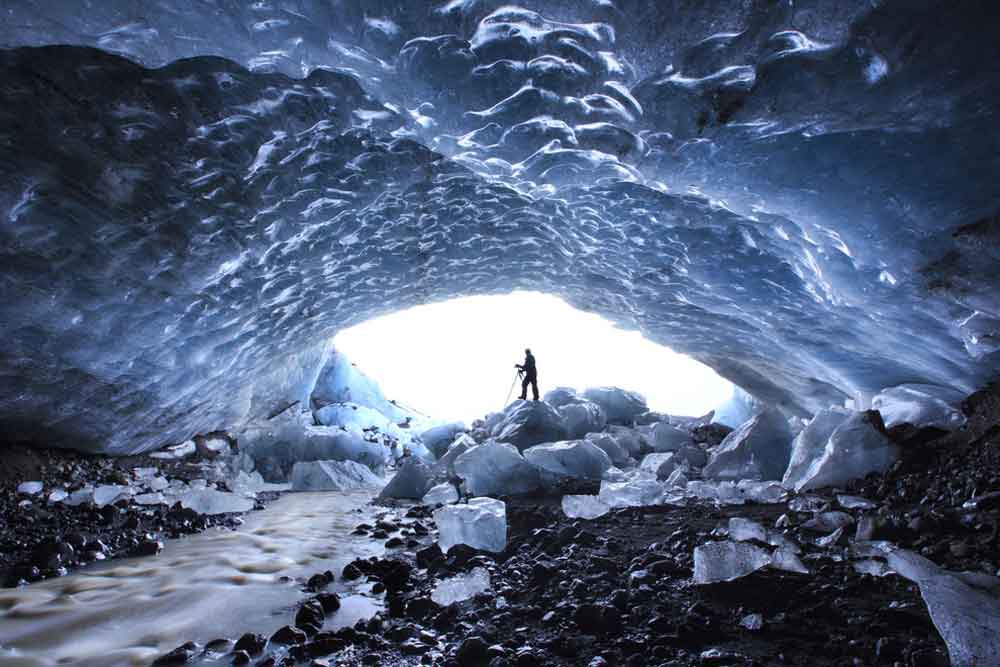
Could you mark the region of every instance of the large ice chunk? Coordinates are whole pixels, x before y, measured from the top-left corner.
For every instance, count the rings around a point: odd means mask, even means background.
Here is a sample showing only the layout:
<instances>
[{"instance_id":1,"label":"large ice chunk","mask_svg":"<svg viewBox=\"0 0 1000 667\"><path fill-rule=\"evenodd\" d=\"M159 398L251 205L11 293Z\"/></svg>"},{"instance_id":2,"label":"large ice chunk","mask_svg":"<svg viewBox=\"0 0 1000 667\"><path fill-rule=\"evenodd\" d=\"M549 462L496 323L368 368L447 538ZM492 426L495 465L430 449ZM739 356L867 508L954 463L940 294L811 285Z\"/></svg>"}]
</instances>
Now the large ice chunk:
<instances>
[{"instance_id":1,"label":"large ice chunk","mask_svg":"<svg viewBox=\"0 0 1000 667\"><path fill-rule=\"evenodd\" d=\"M798 492L822 487L839 485L874 472L882 472L889 468L898 457L898 450L883 433L881 419L877 411L867 411L853 414L842 422L831 434L821 455L799 474L795 476L787 476L783 483Z\"/></svg>"},{"instance_id":2,"label":"large ice chunk","mask_svg":"<svg viewBox=\"0 0 1000 667\"><path fill-rule=\"evenodd\" d=\"M850 412L841 408L832 408L818 411L805 427L795 438L792 444L792 450L789 465L784 474L782 484L789 488L793 488L795 480L800 479L814 462L821 457L828 441L834 430L849 417Z\"/></svg>"},{"instance_id":3,"label":"large ice chunk","mask_svg":"<svg viewBox=\"0 0 1000 667\"><path fill-rule=\"evenodd\" d=\"M566 404L557 409L563 419L567 430L568 438L582 438L589 433L601 431L606 426L606 420L603 410L595 403L589 401L581 400L582 401Z\"/></svg>"},{"instance_id":4,"label":"large ice chunk","mask_svg":"<svg viewBox=\"0 0 1000 667\"><path fill-rule=\"evenodd\" d=\"M432 592L431 599L439 605L446 606L469 599L490 589L491 585L491 578L488 570L478 566L469 572L438 582Z\"/></svg>"},{"instance_id":5,"label":"large ice chunk","mask_svg":"<svg viewBox=\"0 0 1000 667\"><path fill-rule=\"evenodd\" d=\"M690 432L676 427L666 422L660 422L652 425L651 442L651 446L655 452L671 452L692 444L692 440Z\"/></svg>"},{"instance_id":6,"label":"large ice chunk","mask_svg":"<svg viewBox=\"0 0 1000 667\"><path fill-rule=\"evenodd\" d=\"M646 455L640 464L640 469L653 475L660 480L666 480L677 467L679 462L675 460L674 452L668 452L666 453L653 453Z\"/></svg>"},{"instance_id":7,"label":"large ice chunk","mask_svg":"<svg viewBox=\"0 0 1000 667\"><path fill-rule=\"evenodd\" d=\"M439 458L445 454L458 436L465 430L465 424L460 421L437 425L423 431L419 435L419 439L435 457Z\"/></svg>"},{"instance_id":8,"label":"large ice chunk","mask_svg":"<svg viewBox=\"0 0 1000 667\"><path fill-rule=\"evenodd\" d=\"M477 549L494 552L503 551L506 546L507 533L506 507L504 502L491 498L471 498L468 503L446 506L435 511L433 515L439 531L438 542L442 550L446 552L455 544L464 544Z\"/></svg>"},{"instance_id":9,"label":"large ice chunk","mask_svg":"<svg viewBox=\"0 0 1000 667\"><path fill-rule=\"evenodd\" d=\"M369 487L376 487L382 484L384 480L372 472L368 467L353 461L312 461L294 463L291 475L291 485L293 491L341 491Z\"/></svg>"},{"instance_id":10,"label":"large ice chunk","mask_svg":"<svg viewBox=\"0 0 1000 667\"><path fill-rule=\"evenodd\" d=\"M567 517L574 518L592 519L600 517L609 512L611 508L605 503L600 500L598 496L590 495L566 495L562 497L561 506L564 513Z\"/></svg>"},{"instance_id":11,"label":"large ice chunk","mask_svg":"<svg viewBox=\"0 0 1000 667\"><path fill-rule=\"evenodd\" d=\"M637 393L614 387L587 388L583 394L585 398L599 405L604 410L608 423L632 424L637 416L648 411L645 398Z\"/></svg>"},{"instance_id":12,"label":"large ice chunk","mask_svg":"<svg viewBox=\"0 0 1000 667\"><path fill-rule=\"evenodd\" d=\"M228 513L242 513L252 510L254 506L254 501L236 494L219 491L211 488L196 488L184 492L180 497L180 501L183 507L193 510L200 514L210 515Z\"/></svg>"},{"instance_id":13,"label":"large ice chunk","mask_svg":"<svg viewBox=\"0 0 1000 667\"><path fill-rule=\"evenodd\" d=\"M883 390L873 398L872 407L880 412L886 427L891 427L903 423L908 423L918 426L931 426L948 430L952 430L965 424L965 417L956 407L964 397L961 393L951 389L932 385L905 384Z\"/></svg>"},{"instance_id":14,"label":"large ice chunk","mask_svg":"<svg viewBox=\"0 0 1000 667\"><path fill-rule=\"evenodd\" d=\"M618 425L609 425L606 431L619 445L624 450L633 458L639 458L642 454L652 451L647 438L634 428Z\"/></svg>"},{"instance_id":15,"label":"large ice chunk","mask_svg":"<svg viewBox=\"0 0 1000 667\"><path fill-rule=\"evenodd\" d=\"M27 481L29 482L24 482L18 485L17 490L18 493L26 495L39 495L43 490L44 486L41 481Z\"/></svg>"},{"instance_id":16,"label":"large ice chunk","mask_svg":"<svg viewBox=\"0 0 1000 667\"><path fill-rule=\"evenodd\" d=\"M543 401L557 409L569 404L579 402L581 398L574 389L566 387L558 387L546 393L543 397Z\"/></svg>"},{"instance_id":17,"label":"large ice chunk","mask_svg":"<svg viewBox=\"0 0 1000 667\"><path fill-rule=\"evenodd\" d=\"M521 451L535 444L566 439L566 430L561 416L554 408L541 401L524 401L518 400L511 404L503 413L503 417L492 429L493 436L499 441L511 444Z\"/></svg>"},{"instance_id":18,"label":"large ice chunk","mask_svg":"<svg viewBox=\"0 0 1000 667\"><path fill-rule=\"evenodd\" d=\"M423 505L434 505L438 504L447 505L457 502L460 498L460 494L452 482L445 482L434 486L425 494L421 501Z\"/></svg>"},{"instance_id":19,"label":"large ice chunk","mask_svg":"<svg viewBox=\"0 0 1000 667\"><path fill-rule=\"evenodd\" d=\"M381 492L379 497L384 498L414 499L418 500L423 498L432 485L433 474L429 466L415 456L403 458L397 472Z\"/></svg>"},{"instance_id":20,"label":"large ice chunk","mask_svg":"<svg viewBox=\"0 0 1000 667\"><path fill-rule=\"evenodd\" d=\"M365 431L375 429L379 432L408 443L411 438L409 430L401 428L394 422L381 413L374 409L366 406L349 403L337 403L324 406L314 412L315 420L322 426L339 426L351 433L363 437Z\"/></svg>"},{"instance_id":21,"label":"large ice chunk","mask_svg":"<svg viewBox=\"0 0 1000 667\"><path fill-rule=\"evenodd\" d=\"M1000 652L1000 579L979 573L958 573L945 570L918 554L904 550L890 550L887 556L888 567L918 585L933 622L947 646L951 663L955 667L983 667L995 664Z\"/></svg>"},{"instance_id":22,"label":"large ice chunk","mask_svg":"<svg viewBox=\"0 0 1000 667\"><path fill-rule=\"evenodd\" d=\"M789 463L792 435L786 420L777 410L769 409L758 414L729 434L712 454L703 471L705 477L720 479L737 480L741 479L780 480Z\"/></svg>"},{"instance_id":23,"label":"large ice chunk","mask_svg":"<svg viewBox=\"0 0 1000 667\"><path fill-rule=\"evenodd\" d=\"M605 433L589 433L585 438L601 449L607 454L613 465L618 466L622 466L628 463L630 459L628 452L621 446L615 438Z\"/></svg>"},{"instance_id":24,"label":"large ice chunk","mask_svg":"<svg viewBox=\"0 0 1000 667\"><path fill-rule=\"evenodd\" d=\"M768 549L743 542L717 541L698 546L694 551L694 581L698 584L708 584L735 580L767 566L772 562L771 553Z\"/></svg>"},{"instance_id":25,"label":"large ice chunk","mask_svg":"<svg viewBox=\"0 0 1000 667\"><path fill-rule=\"evenodd\" d=\"M600 480L612 464L607 454L589 440L571 440L537 445L524 451L524 459L541 469L560 477L591 480Z\"/></svg>"},{"instance_id":26,"label":"large ice chunk","mask_svg":"<svg viewBox=\"0 0 1000 667\"><path fill-rule=\"evenodd\" d=\"M600 501L612 508L618 508L655 505L661 501L665 492L665 487L657 480L641 478L634 478L624 482L617 482L603 481L598 495Z\"/></svg>"},{"instance_id":27,"label":"large ice chunk","mask_svg":"<svg viewBox=\"0 0 1000 667\"><path fill-rule=\"evenodd\" d=\"M527 493L538 489L541 485L541 479L537 467L530 463L511 444L490 441L469 449L454 460L454 472L462 479L466 490L471 495L509 495Z\"/></svg>"}]
</instances>

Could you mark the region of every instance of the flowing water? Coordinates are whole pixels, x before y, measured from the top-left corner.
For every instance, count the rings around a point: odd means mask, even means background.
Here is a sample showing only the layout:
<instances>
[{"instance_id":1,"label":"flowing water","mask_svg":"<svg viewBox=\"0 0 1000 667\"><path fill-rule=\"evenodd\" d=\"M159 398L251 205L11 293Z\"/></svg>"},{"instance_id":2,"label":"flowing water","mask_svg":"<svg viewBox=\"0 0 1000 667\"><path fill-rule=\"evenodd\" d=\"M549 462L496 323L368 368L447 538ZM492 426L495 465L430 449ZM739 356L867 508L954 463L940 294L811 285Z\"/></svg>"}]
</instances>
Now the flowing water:
<instances>
[{"instance_id":1,"label":"flowing water","mask_svg":"<svg viewBox=\"0 0 1000 667\"><path fill-rule=\"evenodd\" d=\"M338 574L349 561L382 552L381 545L367 537L350 534L357 524L372 521L374 510L369 504L371 492L301 493L284 495L262 511L246 514L244 524L236 531L215 529L186 538L169 541L159 556L120 560L83 569L71 575L16 589L0 589L0 666L75 665L93 667L148 665L152 659L191 639L201 643L222 637L234 638L247 631L268 634L293 620L296 603L304 597L299 580L328 569ZM334 629L375 613L380 603L357 587L346 587L339 581L330 588L343 596L343 606L326 624Z\"/></svg>"}]
</instances>

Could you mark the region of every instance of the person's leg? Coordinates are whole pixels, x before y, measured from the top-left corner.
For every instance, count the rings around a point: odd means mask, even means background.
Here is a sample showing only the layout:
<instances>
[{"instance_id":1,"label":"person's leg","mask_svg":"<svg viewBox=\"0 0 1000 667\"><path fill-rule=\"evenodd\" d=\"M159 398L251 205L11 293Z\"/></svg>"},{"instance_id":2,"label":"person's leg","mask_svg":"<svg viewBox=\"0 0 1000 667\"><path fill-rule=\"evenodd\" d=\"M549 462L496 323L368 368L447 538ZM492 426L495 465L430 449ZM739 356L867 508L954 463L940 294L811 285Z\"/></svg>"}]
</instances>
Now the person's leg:
<instances>
[{"instance_id":1,"label":"person's leg","mask_svg":"<svg viewBox=\"0 0 1000 667\"><path fill-rule=\"evenodd\" d=\"M537 382L537 377L532 377L531 381L531 385L533 394L533 400L538 401L539 399L539 392Z\"/></svg>"},{"instance_id":2,"label":"person's leg","mask_svg":"<svg viewBox=\"0 0 1000 667\"><path fill-rule=\"evenodd\" d=\"M526 376L522 380L522 389L520 397L521 400L526 400L529 380Z\"/></svg>"}]
</instances>

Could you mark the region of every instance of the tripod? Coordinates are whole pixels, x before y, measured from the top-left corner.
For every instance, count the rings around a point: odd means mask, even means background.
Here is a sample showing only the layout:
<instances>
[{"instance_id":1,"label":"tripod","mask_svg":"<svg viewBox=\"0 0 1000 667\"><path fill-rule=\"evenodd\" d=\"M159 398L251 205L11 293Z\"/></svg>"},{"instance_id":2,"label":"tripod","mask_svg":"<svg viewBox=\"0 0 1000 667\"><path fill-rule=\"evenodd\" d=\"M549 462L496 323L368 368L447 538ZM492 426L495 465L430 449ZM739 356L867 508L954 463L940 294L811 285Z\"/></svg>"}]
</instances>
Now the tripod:
<instances>
[{"instance_id":1,"label":"tripod","mask_svg":"<svg viewBox=\"0 0 1000 667\"><path fill-rule=\"evenodd\" d=\"M515 371L515 376L502 409L506 408L509 403L511 395L518 381L522 376L524 372L519 369Z\"/></svg>"}]
</instances>

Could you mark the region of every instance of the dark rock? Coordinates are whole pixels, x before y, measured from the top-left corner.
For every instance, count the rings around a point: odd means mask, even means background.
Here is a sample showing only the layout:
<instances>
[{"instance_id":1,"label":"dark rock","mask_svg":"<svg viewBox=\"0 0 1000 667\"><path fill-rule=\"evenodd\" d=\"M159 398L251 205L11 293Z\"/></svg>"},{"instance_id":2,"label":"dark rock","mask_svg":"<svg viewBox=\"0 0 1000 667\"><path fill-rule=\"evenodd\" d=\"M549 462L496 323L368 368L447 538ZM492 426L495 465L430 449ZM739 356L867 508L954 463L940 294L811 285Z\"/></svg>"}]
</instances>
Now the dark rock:
<instances>
[{"instance_id":1,"label":"dark rock","mask_svg":"<svg viewBox=\"0 0 1000 667\"><path fill-rule=\"evenodd\" d=\"M247 651L238 650L233 652L232 656L232 665L248 665L251 661L251 657Z\"/></svg>"},{"instance_id":2,"label":"dark rock","mask_svg":"<svg viewBox=\"0 0 1000 667\"><path fill-rule=\"evenodd\" d=\"M488 657L489 644L480 636L473 636L465 639L459 647L456 656L459 667L476 667L486 661Z\"/></svg>"},{"instance_id":3,"label":"dark rock","mask_svg":"<svg viewBox=\"0 0 1000 667\"><path fill-rule=\"evenodd\" d=\"M265 636L252 633L246 633L235 643L234 652L244 651L249 655L257 655L262 652L266 642Z\"/></svg>"},{"instance_id":4,"label":"dark rock","mask_svg":"<svg viewBox=\"0 0 1000 667\"><path fill-rule=\"evenodd\" d=\"M306 641L307 637L305 632L296 627L285 625L274 633L269 641L273 644L284 644L288 645L295 644L300 644Z\"/></svg>"},{"instance_id":5,"label":"dark rock","mask_svg":"<svg viewBox=\"0 0 1000 667\"><path fill-rule=\"evenodd\" d=\"M316 595L313 599L318 602L325 613L335 613L341 606L341 600L338 594L330 592Z\"/></svg>"},{"instance_id":6,"label":"dark rock","mask_svg":"<svg viewBox=\"0 0 1000 667\"><path fill-rule=\"evenodd\" d=\"M304 627L304 625L309 624L321 628L325 620L325 612L320 602L314 598L305 602L299 609L295 617L295 624L300 627Z\"/></svg>"},{"instance_id":7,"label":"dark rock","mask_svg":"<svg viewBox=\"0 0 1000 667\"><path fill-rule=\"evenodd\" d=\"M197 650L197 646L192 642L187 642L168 653L156 659L153 663L153 667L171 667L187 663Z\"/></svg>"}]
</instances>

